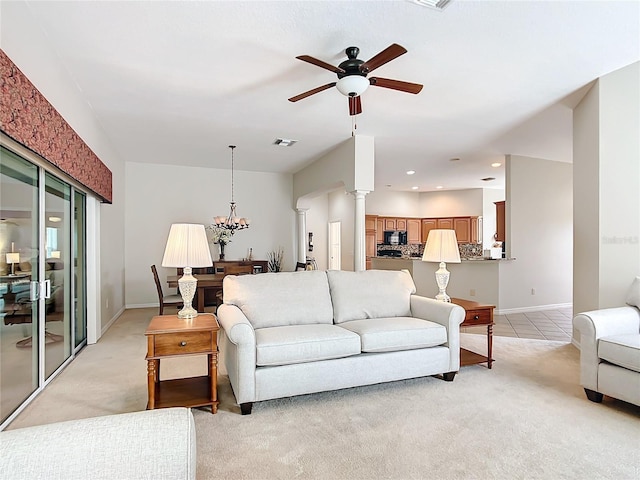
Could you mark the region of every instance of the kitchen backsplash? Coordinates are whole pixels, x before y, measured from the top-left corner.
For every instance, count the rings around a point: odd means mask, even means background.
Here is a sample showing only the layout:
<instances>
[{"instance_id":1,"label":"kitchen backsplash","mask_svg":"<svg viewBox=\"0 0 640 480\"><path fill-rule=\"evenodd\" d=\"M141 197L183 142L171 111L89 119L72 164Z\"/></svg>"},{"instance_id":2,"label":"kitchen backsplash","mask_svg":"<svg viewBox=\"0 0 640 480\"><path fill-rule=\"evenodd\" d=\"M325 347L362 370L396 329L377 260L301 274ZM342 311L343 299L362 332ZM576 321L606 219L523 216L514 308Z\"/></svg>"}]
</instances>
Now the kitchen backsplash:
<instances>
[{"instance_id":1,"label":"kitchen backsplash","mask_svg":"<svg viewBox=\"0 0 640 480\"><path fill-rule=\"evenodd\" d=\"M400 251L403 258L419 258L423 256L424 245L420 244L400 245L387 245L379 244L377 247L377 251L394 250ZM483 248L482 244L470 243L466 244L459 244L459 249L461 258L479 257L483 257Z\"/></svg>"}]
</instances>

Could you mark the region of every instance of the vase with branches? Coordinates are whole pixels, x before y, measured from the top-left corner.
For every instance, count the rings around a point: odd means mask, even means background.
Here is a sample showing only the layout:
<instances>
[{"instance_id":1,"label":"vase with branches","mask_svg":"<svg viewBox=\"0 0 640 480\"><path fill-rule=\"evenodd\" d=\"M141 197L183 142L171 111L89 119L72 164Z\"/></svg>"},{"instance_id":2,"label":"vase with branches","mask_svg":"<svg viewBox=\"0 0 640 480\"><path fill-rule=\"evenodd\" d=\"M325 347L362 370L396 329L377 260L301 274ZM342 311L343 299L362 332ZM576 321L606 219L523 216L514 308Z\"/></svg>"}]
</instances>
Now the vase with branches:
<instances>
[{"instance_id":1,"label":"vase with branches","mask_svg":"<svg viewBox=\"0 0 640 480\"><path fill-rule=\"evenodd\" d=\"M209 241L214 244L219 244L219 259L224 261L225 255L224 250L226 245L231 242L232 235L231 231L217 226L212 224L206 227L207 232L208 230Z\"/></svg>"},{"instance_id":2,"label":"vase with branches","mask_svg":"<svg viewBox=\"0 0 640 480\"><path fill-rule=\"evenodd\" d=\"M279 247L278 250L268 252L267 254L268 264L268 268L270 272L280 272L282 267L284 252L282 247Z\"/></svg>"}]
</instances>

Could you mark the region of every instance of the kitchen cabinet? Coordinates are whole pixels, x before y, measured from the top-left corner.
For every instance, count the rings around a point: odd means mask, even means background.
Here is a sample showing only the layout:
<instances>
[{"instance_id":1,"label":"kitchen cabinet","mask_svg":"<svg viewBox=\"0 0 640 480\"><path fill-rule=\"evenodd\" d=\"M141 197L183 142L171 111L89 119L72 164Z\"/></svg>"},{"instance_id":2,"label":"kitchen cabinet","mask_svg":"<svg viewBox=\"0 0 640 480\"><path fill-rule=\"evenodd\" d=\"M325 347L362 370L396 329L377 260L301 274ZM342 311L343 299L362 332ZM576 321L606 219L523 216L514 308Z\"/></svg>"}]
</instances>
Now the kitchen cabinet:
<instances>
[{"instance_id":1,"label":"kitchen cabinet","mask_svg":"<svg viewBox=\"0 0 640 480\"><path fill-rule=\"evenodd\" d=\"M506 235L506 227L505 218L506 214L505 209L505 201L500 201L498 202L494 202L496 206L496 229L495 240L497 241L504 242Z\"/></svg>"},{"instance_id":2,"label":"kitchen cabinet","mask_svg":"<svg viewBox=\"0 0 640 480\"><path fill-rule=\"evenodd\" d=\"M390 231L397 230L397 219L394 217L383 217L383 231Z\"/></svg>"},{"instance_id":3,"label":"kitchen cabinet","mask_svg":"<svg viewBox=\"0 0 640 480\"><path fill-rule=\"evenodd\" d=\"M427 240L429 232L434 229L450 229L455 230L458 243L478 243L480 234L478 217L470 217L456 217L434 218L423 218L421 222L421 235L423 244Z\"/></svg>"},{"instance_id":4,"label":"kitchen cabinet","mask_svg":"<svg viewBox=\"0 0 640 480\"><path fill-rule=\"evenodd\" d=\"M403 218L397 218L396 221L396 226L395 230L402 231L407 231L407 219Z\"/></svg>"},{"instance_id":5,"label":"kitchen cabinet","mask_svg":"<svg viewBox=\"0 0 640 480\"><path fill-rule=\"evenodd\" d=\"M424 218L421 222L421 229L422 243L426 243L428 236L430 231L437 228L437 219L433 218L434 219Z\"/></svg>"},{"instance_id":6,"label":"kitchen cabinet","mask_svg":"<svg viewBox=\"0 0 640 480\"><path fill-rule=\"evenodd\" d=\"M416 219L410 218L412 219L406 219L407 240L408 244L419 244L422 242L421 231L421 219Z\"/></svg>"},{"instance_id":7,"label":"kitchen cabinet","mask_svg":"<svg viewBox=\"0 0 640 480\"><path fill-rule=\"evenodd\" d=\"M458 217L453 219L453 229L455 230L456 236L458 243L471 243L471 217Z\"/></svg>"},{"instance_id":8,"label":"kitchen cabinet","mask_svg":"<svg viewBox=\"0 0 640 480\"><path fill-rule=\"evenodd\" d=\"M366 269L371 269L371 257L376 256L377 252L377 234L376 229L378 217L373 215L365 215L365 257Z\"/></svg>"},{"instance_id":9,"label":"kitchen cabinet","mask_svg":"<svg viewBox=\"0 0 640 480\"><path fill-rule=\"evenodd\" d=\"M384 241L384 222L382 218L378 217L376 221L376 242L381 245Z\"/></svg>"}]
</instances>

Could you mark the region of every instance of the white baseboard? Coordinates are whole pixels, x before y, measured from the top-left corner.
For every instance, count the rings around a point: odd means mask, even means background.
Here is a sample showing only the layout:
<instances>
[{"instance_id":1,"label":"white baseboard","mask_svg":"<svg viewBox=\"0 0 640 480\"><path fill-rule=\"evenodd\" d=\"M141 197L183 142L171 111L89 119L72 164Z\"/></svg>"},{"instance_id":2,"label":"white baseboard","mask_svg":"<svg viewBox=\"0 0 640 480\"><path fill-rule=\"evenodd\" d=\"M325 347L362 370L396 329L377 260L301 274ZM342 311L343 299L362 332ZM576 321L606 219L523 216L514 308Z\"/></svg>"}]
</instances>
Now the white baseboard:
<instances>
[{"instance_id":1,"label":"white baseboard","mask_svg":"<svg viewBox=\"0 0 640 480\"><path fill-rule=\"evenodd\" d=\"M495 315L502 315L518 313L526 313L539 311L546 310L552 310L562 308L572 307L572 303L565 303L563 304L558 304L542 305L516 308L495 310Z\"/></svg>"},{"instance_id":2,"label":"white baseboard","mask_svg":"<svg viewBox=\"0 0 640 480\"><path fill-rule=\"evenodd\" d=\"M119 309L109 321L107 324L102 326L101 331L100 338L111 326L124 312L126 308L125 306L124 306Z\"/></svg>"},{"instance_id":3,"label":"white baseboard","mask_svg":"<svg viewBox=\"0 0 640 480\"><path fill-rule=\"evenodd\" d=\"M128 304L124 307L127 309L132 309L149 308L153 307L155 308L159 308L159 305L156 301L156 303L136 304Z\"/></svg>"}]
</instances>

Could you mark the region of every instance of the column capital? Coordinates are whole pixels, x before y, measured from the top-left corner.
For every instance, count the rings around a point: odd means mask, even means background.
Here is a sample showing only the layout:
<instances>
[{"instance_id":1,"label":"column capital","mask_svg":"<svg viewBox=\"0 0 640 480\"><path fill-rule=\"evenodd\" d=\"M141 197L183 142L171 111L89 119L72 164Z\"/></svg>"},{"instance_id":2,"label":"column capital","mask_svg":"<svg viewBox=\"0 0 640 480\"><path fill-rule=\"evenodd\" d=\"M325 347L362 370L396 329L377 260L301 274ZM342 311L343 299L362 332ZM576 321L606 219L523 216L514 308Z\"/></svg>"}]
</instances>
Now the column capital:
<instances>
[{"instance_id":1,"label":"column capital","mask_svg":"<svg viewBox=\"0 0 640 480\"><path fill-rule=\"evenodd\" d=\"M372 191L364 190L356 190L348 192L353 195L355 196L353 197L360 198L364 198L367 194L371 192Z\"/></svg>"}]
</instances>

